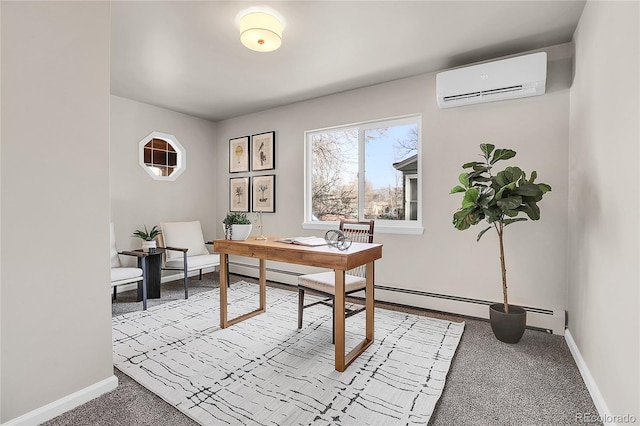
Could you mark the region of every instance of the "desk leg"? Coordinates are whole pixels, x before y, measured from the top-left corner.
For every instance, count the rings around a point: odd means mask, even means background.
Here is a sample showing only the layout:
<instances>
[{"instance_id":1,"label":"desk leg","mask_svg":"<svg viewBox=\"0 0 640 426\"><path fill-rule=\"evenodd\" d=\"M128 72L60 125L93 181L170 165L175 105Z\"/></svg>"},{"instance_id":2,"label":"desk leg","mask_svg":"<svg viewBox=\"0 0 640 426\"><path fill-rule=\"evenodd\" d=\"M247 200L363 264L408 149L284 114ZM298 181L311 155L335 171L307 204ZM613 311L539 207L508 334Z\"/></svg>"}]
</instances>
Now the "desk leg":
<instances>
[{"instance_id":1,"label":"desk leg","mask_svg":"<svg viewBox=\"0 0 640 426\"><path fill-rule=\"evenodd\" d=\"M335 270L335 285L334 308L335 352L335 369L341 372L346 369L345 360L345 270Z\"/></svg>"},{"instance_id":2,"label":"desk leg","mask_svg":"<svg viewBox=\"0 0 640 426\"><path fill-rule=\"evenodd\" d=\"M373 342L374 338L374 292L374 263L372 262L366 265L366 334L366 339Z\"/></svg>"},{"instance_id":3,"label":"desk leg","mask_svg":"<svg viewBox=\"0 0 640 426\"><path fill-rule=\"evenodd\" d=\"M227 264L228 255L224 253L220 253L220 282L219 286L220 292L220 327L224 329L228 327L227 320L227 299L228 277L228 262Z\"/></svg>"},{"instance_id":4,"label":"desk leg","mask_svg":"<svg viewBox=\"0 0 640 426\"><path fill-rule=\"evenodd\" d=\"M373 343L374 335L374 263L371 262L366 265L366 326L365 339L353 348L349 353L345 355L345 306L344 271L335 270L335 300L334 298L335 314L334 322L335 330L335 370L342 372L361 354Z\"/></svg>"},{"instance_id":5,"label":"desk leg","mask_svg":"<svg viewBox=\"0 0 640 426\"><path fill-rule=\"evenodd\" d=\"M259 259L259 283L260 299L259 308L262 312L266 311L266 259Z\"/></svg>"},{"instance_id":6,"label":"desk leg","mask_svg":"<svg viewBox=\"0 0 640 426\"><path fill-rule=\"evenodd\" d=\"M228 255L224 253L220 253L220 327L223 329L257 315L266 311L266 259L260 259L260 276L259 285L260 299L258 308L248 313L244 314L232 319L228 319L227 304L228 286Z\"/></svg>"}]
</instances>

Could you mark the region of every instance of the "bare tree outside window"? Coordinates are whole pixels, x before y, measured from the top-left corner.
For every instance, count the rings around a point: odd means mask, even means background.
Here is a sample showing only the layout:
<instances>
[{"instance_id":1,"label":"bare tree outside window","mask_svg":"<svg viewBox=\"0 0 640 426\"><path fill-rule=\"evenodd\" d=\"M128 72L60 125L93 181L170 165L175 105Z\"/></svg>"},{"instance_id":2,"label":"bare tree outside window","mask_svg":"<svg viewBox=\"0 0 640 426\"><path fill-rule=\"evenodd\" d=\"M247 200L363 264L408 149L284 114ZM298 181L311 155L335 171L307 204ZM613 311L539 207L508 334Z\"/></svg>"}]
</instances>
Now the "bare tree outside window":
<instances>
[{"instance_id":1,"label":"bare tree outside window","mask_svg":"<svg viewBox=\"0 0 640 426\"><path fill-rule=\"evenodd\" d=\"M356 126L319 131L308 134L307 139L311 153L310 159L311 175L311 221L335 221L341 219L371 219L395 221L417 220L416 206L419 202L406 194L418 194L417 187L419 132L419 116L414 118L381 121L379 127L370 123L361 127Z\"/></svg>"},{"instance_id":2,"label":"bare tree outside window","mask_svg":"<svg viewBox=\"0 0 640 426\"><path fill-rule=\"evenodd\" d=\"M351 219L357 218L358 208L358 134L357 129L348 129L317 134L313 135L311 143L313 160L312 185L312 208L313 216L319 220L324 221L339 220L340 218Z\"/></svg>"}]
</instances>

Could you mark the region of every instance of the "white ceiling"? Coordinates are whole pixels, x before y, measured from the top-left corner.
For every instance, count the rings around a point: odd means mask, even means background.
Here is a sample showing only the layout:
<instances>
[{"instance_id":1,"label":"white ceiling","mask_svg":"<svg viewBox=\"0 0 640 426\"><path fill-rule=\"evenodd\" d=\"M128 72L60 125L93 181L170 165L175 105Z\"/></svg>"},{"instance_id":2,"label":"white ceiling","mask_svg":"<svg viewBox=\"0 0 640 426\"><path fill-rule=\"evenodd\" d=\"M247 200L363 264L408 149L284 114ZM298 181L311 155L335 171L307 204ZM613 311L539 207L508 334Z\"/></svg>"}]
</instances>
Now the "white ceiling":
<instances>
[{"instance_id":1,"label":"white ceiling","mask_svg":"<svg viewBox=\"0 0 640 426\"><path fill-rule=\"evenodd\" d=\"M112 1L111 90L112 94L215 121L343 91L526 51L570 41L584 7L584 1L285 1L273 2L229 1ZM236 17L241 10L258 5L266 5L278 11L286 20L282 48L270 53L260 53L249 50L240 43Z\"/></svg>"}]
</instances>

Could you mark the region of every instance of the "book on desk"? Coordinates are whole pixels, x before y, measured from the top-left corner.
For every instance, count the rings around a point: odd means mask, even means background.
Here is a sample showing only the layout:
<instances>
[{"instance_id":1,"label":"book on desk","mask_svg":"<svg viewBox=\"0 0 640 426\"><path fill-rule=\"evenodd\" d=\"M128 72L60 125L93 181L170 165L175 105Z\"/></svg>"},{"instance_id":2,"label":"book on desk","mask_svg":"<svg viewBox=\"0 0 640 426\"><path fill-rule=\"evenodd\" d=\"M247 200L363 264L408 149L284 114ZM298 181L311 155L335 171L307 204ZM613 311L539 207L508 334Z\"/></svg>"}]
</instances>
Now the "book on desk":
<instances>
[{"instance_id":1,"label":"book on desk","mask_svg":"<svg viewBox=\"0 0 640 426\"><path fill-rule=\"evenodd\" d=\"M305 246L319 246L328 245L328 242L323 238L312 236L306 237L295 237L283 238L276 241L289 244L293 244Z\"/></svg>"}]
</instances>

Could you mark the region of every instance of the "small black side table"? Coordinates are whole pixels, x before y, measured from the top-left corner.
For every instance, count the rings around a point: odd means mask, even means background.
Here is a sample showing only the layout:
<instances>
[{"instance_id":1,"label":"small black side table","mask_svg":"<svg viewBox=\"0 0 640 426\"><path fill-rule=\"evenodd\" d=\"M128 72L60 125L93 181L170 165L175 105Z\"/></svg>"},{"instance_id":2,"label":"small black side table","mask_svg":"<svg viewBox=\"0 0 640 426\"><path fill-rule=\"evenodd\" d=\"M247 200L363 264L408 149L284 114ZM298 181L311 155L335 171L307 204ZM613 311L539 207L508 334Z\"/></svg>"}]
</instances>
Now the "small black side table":
<instances>
[{"instance_id":1,"label":"small black side table","mask_svg":"<svg viewBox=\"0 0 640 426\"><path fill-rule=\"evenodd\" d=\"M142 269L142 262L146 262L147 282L147 299L157 299L161 297L161 279L162 255L166 250L163 248L156 248L154 252L151 248L147 256L138 259L138 267ZM142 281L138 285L137 301L142 301ZM142 249L133 250L133 251L142 252Z\"/></svg>"}]
</instances>

